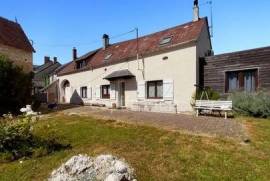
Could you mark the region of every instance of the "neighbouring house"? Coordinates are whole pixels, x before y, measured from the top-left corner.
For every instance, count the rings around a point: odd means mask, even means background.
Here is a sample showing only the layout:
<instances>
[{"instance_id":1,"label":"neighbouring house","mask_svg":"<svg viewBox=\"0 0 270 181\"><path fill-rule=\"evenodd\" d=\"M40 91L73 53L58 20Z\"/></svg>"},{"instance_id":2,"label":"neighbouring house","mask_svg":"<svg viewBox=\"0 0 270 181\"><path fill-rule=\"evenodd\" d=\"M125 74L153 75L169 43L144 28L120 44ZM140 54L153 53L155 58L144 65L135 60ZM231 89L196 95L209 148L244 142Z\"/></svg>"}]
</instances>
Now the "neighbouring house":
<instances>
[{"instance_id":1,"label":"neighbouring house","mask_svg":"<svg viewBox=\"0 0 270 181\"><path fill-rule=\"evenodd\" d=\"M53 60L50 60L50 57L46 56L44 58L44 64L43 64L39 66L35 66L34 69L33 88L33 92L35 95L39 95L42 102L47 102L47 94L46 90L44 93L44 88L46 88L57 80L56 72L59 67L61 67L61 64L57 61L57 57L54 57Z\"/></svg>"},{"instance_id":2,"label":"neighbouring house","mask_svg":"<svg viewBox=\"0 0 270 181\"><path fill-rule=\"evenodd\" d=\"M22 67L25 72L31 72L33 69L33 64L32 66L33 58L33 52L36 52L35 51L32 45L23 30L19 23L8 20L4 18L0 17L0 54L7 56L7 57L10 61L14 62L14 64Z\"/></svg>"},{"instance_id":3,"label":"neighbouring house","mask_svg":"<svg viewBox=\"0 0 270 181\"><path fill-rule=\"evenodd\" d=\"M264 47L260 48L224 54L206 57L204 60L203 78L204 86L209 87L225 96L232 92L237 91L241 91L254 92L260 90L270 91L270 47Z\"/></svg>"},{"instance_id":4,"label":"neighbouring house","mask_svg":"<svg viewBox=\"0 0 270 181\"><path fill-rule=\"evenodd\" d=\"M194 2L194 16L193 21L171 28L158 32L127 41L110 44L108 35L103 35L103 47L88 53L80 57L77 57L77 50L73 48L73 60L67 64L57 73L59 90L59 103L68 103L98 105L103 105L110 107L129 108L133 110L161 112L183 112L192 110L191 104L191 99L196 90L195 84L200 84L200 69L199 60L204 57L212 53L212 49L207 18L199 18L199 6Z\"/></svg>"}]
</instances>

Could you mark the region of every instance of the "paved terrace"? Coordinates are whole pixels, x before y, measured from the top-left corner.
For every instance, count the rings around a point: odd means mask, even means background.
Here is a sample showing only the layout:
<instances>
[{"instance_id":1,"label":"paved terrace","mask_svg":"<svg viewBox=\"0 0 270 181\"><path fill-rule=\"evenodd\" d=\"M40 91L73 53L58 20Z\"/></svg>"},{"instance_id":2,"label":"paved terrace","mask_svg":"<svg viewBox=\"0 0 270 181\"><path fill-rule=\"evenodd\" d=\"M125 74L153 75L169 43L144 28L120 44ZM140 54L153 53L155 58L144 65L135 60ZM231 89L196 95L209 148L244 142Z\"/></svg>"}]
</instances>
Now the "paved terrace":
<instances>
[{"instance_id":1,"label":"paved terrace","mask_svg":"<svg viewBox=\"0 0 270 181\"><path fill-rule=\"evenodd\" d=\"M134 124L152 126L168 130L179 131L184 131L192 134L196 134L208 136L218 136L234 138L238 139L243 140L247 139L247 137L244 126L239 122L233 119L227 119L216 117L204 117L206 116L196 117L191 115L179 114L154 113L150 112L137 112L126 110L116 110L104 108L93 107L87 106L77 107L64 110L60 112L68 115L72 115L91 116L95 118L120 121Z\"/></svg>"}]
</instances>

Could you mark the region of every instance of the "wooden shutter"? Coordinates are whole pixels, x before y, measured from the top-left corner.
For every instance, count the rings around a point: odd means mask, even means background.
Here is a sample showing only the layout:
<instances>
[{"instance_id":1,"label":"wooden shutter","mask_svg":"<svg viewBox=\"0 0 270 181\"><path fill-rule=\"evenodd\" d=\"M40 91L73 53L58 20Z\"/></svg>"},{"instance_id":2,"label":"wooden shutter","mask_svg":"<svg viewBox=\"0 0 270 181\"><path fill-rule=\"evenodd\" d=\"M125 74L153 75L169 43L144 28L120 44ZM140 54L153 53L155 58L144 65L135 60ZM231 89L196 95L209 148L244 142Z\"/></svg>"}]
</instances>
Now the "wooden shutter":
<instances>
[{"instance_id":1,"label":"wooden shutter","mask_svg":"<svg viewBox=\"0 0 270 181\"><path fill-rule=\"evenodd\" d=\"M257 91L259 87L259 81L258 76L259 78L258 73L258 69L255 69L254 77L255 79L255 90Z\"/></svg>"},{"instance_id":2,"label":"wooden shutter","mask_svg":"<svg viewBox=\"0 0 270 181\"><path fill-rule=\"evenodd\" d=\"M116 89L115 83L111 83L110 86L110 99L115 100L116 98L116 94L115 87Z\"/></svg>"},{"instance_id":3,"label":"wooden shutter","mask_svg":"<svg viewBox=\"0 0 270 181\"><path fill-rule=\"evenodd\" d=\"M95 95L96 99L100 99L100 86L96 86Z\"/></svg>"},{"instance_id":4,"label":"wooden shutter","mask_svg":"<svg viewBox=\"0 0 270 181\"><path fill-rule=\"evenodd\" d=\"M89 86L87 88L87 97L88 99L92 99L92 88L93 87Z\"/></svg>"},{"instance_id":5,"label":"wooden shutter","mask_svg":"<svg viewBox=\"0 0 270 181\"><path fill-rule=\"evenodd\" d=\"M140 99L145 99L145 81L139 81L137 85L137 98Z\"/></svg>"},{"instance_id":6,"label":"wooden shutter","mask_svg":"<svg viewBox=\"0 0 270 181\"><path fill-rule=\"evenodd\" d=\"M163 80L163 99L166 100L173 100L174 98L174 85L173 80L169 80L169 79L167 80Z\"/></svg>"},{"instance_id":7,"label":"wooden shutter","mask_svg":"<svg viewBox=\"0 0 270 181\"><path fill-rule=\"evenodd\" d=\"M225 72L225 81L224 79L225 83L225 92L226 94L229 90L229 74L228 76L229 72Z\"/></svg>"}]
</instances>

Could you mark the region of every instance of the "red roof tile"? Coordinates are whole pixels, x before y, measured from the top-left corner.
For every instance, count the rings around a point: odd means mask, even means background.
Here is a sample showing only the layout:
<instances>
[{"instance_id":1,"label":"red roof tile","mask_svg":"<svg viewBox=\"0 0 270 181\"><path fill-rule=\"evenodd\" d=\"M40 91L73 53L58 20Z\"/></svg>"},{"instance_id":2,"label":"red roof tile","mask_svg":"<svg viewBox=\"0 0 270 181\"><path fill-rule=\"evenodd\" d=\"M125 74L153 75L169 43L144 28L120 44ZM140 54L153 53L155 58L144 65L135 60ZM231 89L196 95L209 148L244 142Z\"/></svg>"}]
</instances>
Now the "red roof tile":
<instances>
[{"instance_id":1,"label":"red roof tile","mask_svg":"<svg viewBox=\"0 0 270 181\"><path fill-rule=\"evenodd\" d=\"M0 17L0 44L1 44L13 47L27 51L33 52L35 51L32 46L22 28L19 24L11 21L4 18Z\"/></svg>"},{"instance_id":2,"label":"red roof tile","mask_svg":"<svg viewBox=\"0 0 270 181\"><path fill-rule=\"evenodd\" d=\"M145 36L139 38L138 42L139 46L139 54L143 56L153 53L168 49L176 46L189 43L198 39L200 35L202 29L204 25L207 25L207 18L203 18L196 22L191 22L171 28ZM76 70L76 61L73 61L67 64L62 70L58 72L58 75L64 75L77 72L83 71L108 65L129 60L136 57L137 53L137 40L135 39L117 43L110 45L104 50L102 48L95 51L96 52L89 55L91 56L87 56L83 59L88 63L86 67L82 69ZM164 46L160 46L160 40L166 37L172 37L170 44ZM109 54L112 56L105 63L104 58ZM78 59L82 60L81 58Z\"/></svg>"}]
</instances>

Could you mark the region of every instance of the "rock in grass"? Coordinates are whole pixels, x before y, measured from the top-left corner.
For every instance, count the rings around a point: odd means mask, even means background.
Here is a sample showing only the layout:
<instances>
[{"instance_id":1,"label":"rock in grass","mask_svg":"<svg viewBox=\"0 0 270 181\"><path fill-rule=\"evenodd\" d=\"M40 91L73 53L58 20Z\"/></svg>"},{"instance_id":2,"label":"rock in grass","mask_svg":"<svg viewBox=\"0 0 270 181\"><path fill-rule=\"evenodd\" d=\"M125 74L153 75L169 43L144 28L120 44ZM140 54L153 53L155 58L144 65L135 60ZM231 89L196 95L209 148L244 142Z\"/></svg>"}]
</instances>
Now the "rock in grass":
<instances>
[{"instance_id":1,"label":"rock in grass","mask_svg":"<svg viewBox=\"0 0 270 181\"><path fill-rule=\"evenodd\" d=\"M51 181L89 181L135 181L134 176L134 170L124 161L117 158L111 155L101 155L95 158L92 158L86 155L78 155L71 158L65 163L61 165L58 169L54 170L48 180Z\"/></svg>"}]
</instances>

